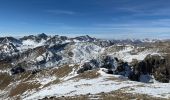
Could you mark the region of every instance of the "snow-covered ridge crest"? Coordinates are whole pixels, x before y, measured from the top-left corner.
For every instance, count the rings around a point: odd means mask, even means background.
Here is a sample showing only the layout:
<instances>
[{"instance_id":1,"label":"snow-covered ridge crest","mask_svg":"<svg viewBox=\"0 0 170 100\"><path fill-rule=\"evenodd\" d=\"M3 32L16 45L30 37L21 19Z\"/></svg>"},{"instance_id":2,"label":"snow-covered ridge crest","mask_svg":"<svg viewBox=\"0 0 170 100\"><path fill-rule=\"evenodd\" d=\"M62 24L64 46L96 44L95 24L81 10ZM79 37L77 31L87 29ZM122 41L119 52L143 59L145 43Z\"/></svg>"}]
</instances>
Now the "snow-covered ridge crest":
<instances>
[{"instance_id":1,"label":"snow-covered ridge crest","mask_svg":"<svg viewBox=\"0 0 170 100\"><path fill-rule=\"evenodd\" d=\"M158 53L159 49L144 49L144 47L136 47L132 45L113 45L115 46L108 47L105 52L110 53L108 54L123 60L124 61L128 62L132 62L133 59L136 59L141 61L142 60L148 55L150 54L153 55L161 55ZM141 49L143 49L142 51L138 51ZM113 50L113 51L110 50L114 49ZM115 49L118 48L117 50Z\"/></svg>"},{"instance_id":2,"label":"snow-covered ridge crest","mask_svg":"<svg viewBox=\"0 0 170 100\"><path fill-rule=\"evenodd\" d=\"M116 41L112 40L104 40L93 38L87 35L85 36L81 36L73 38L71 38L64 36L59 36L57 35L53 36L49 36L43 33L42 34L25 36L21 38L17 39L10 37L2 38L2 42L0 43L2 50L1 49L1 54L5 52L7 53L3 55L3 59L8 58L12 56L18 57L18 55L23 55L23 59L28 58L26 62L32 63L32 66L42 66L42 64L47 67L47 65L51 67L60 64L60 65L65 63L69 64L70 63L81 63L85 62L89 60L98 58L102 55L111 55L118 58L128 62L132 62L132 59L142 60L149 54L153 53L157 53L157 51L149 50L145 50L132 55L132 53L131 52L136 50L139 49L135 47L132 43L134 42L136 46L136 42L132 40L127 40L132 42L129 43L131 44L124 44L125 40ZM45 52L36 51L39 47L45 49ZM54 55L52 56L47 57L47 54ZM16 62L18 62L25 61L22 59L21 60ZM35 59L30 59L32 57ZM118 50L114 50L117 49L118 47ZM36 64L41 64L39 65Z\"/></svg>"}]
</instances>

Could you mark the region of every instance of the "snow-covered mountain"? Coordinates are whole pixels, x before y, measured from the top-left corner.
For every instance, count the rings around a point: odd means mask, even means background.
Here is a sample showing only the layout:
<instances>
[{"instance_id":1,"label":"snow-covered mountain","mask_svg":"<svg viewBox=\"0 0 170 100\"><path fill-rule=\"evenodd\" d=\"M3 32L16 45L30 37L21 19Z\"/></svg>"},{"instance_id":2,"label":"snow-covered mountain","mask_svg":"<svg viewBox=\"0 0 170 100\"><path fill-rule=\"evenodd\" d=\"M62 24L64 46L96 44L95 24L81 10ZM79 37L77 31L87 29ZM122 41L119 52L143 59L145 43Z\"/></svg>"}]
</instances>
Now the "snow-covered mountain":
<instances>
[{"instance_id":1,"label":"snow-covered mountain","mask_svg":"<svg viewBox=\"0 0 170 100\"><path fill-rule=\"evenodd\" d=\"M170 43L168 40L164 41L158 40L151 40L147 39L141 40L136 39L116 40L105 40L93 38L87 35L71 38L64 36L54 35L56 36L49 36L43 33L42 34L36 35L25 36L21 38L17 39L12 37L4 37L0 38L0 84L0 99L24 99L28 100L37 99L42 99L46 97L60 98L62 96L67 96L75 97L79 98L79 95L83 94L86 98L88 92L89 94L87 98L91 98L91 94L103 96L102 92L112 93L110 92L117 90L124 89L125 92L120 93L143 93L139 95L147 94L149 99L154 98L158 99L158 97L163 98L169 98L170 91L168 90L161 92L154 92L168 88L170 77L170 62L169 64ZM134 86L133 91L127 87ZM149 91L144 91L147 87ZM151 83L151 85L145 84L147 83ZM138 98L135 94L134 98ZM92 87L95 90L91 90Z\"/></svg>"}]
</instances>

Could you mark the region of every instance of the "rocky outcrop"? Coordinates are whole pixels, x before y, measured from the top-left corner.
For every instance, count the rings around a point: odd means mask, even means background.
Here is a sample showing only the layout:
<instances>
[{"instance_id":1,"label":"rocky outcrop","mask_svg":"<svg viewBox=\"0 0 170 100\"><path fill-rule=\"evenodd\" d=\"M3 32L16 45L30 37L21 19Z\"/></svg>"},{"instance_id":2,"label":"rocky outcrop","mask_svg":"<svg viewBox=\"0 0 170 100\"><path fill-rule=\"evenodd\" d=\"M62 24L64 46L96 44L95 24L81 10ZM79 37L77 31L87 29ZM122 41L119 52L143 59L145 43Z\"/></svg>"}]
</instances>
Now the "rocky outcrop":
<instances>
[{"instance_id":1,"label":"rocky outcrop","mask_svg":"<svg viewBox=\"0 0 170 100\"><path fill-rule=\"evenodd\" d=\"M94 68L89 64L91 63L86 62L88 63L84 63L82 67L77 71L77 74L79 74L89 70L92 70Z\"/></svg>"},{"instance_id":2,"label":"rocky outcrop","mask_svg":"<svg viewBox=\"0 0 170 100\"><path fill-rule=\"evenodd\" d=\"M100 59L93 59L88 62L84 63L80 69L79 69L77 73L83 73L85 71L91 70L97 68L105 68L107 69L106 73L111 74L122 75L127 77L131 73L131 69L127 62L123 62L123 61L118 59L118 58L110 56L103 56L105 57L101 57Z\"/></svg>"},{"instance_id":3,"label":"rocky outcrop","mask_svg":"<svg viewBox=\"0 0 170 100\"><path fill-rule=\"evenodd\" d=\"M38 34L37 36L33 35L25 36L19 39L22 41L27 40L31 40L37 42L39 42L43 40L47 40L48 36L46 34L42 33L43 34Z\"/></svg>"},{"instance_id":4,"label":"rocky outcrop","mask_svg":"<svg viewBox=\"0 0 170 100\"><path fill-rule=\"evenodd\" d=\"M75 38L75 40L87 42L93 42L97 39L91 37L87 35L83 36L81 36L73 38L71 39L74 40Z\"/></svg>"},{"instance_id":5,"label":"rocky outcrop","mask_svg":"<svg viewBox=\"0 0 170 100\"><path fill-rule=\"evenodd\" d=\"M18 66L11 69L11 74L13 75L25 72L25 69L20 66Z\"/></svg>"},{"instance_id":6,"label":"rocky outcrop","mask_svg":"<svg viewBox=\"0 0 170 100\"><path fill-rule=\"evenodd\" d=\"M131 65L132 65L132 70L133 68L132 72L133 71L129 77L130 79L135 81L139 81L141 80L141 76L146 75L144 76L150 77L148 76L153 76L157 81L166 83L169 82L170 78L169 72L170 73L168 70L170 68L167 64L166 61L167 63L166 58L165 60L162 56L156 55L148 55L144 60L139 62L137 61L133 61ZM148 80L149 83L151 80ZM150 78L152 79L152 77Z\"/></svg>"},{"instance_id":7,"label":"rocky outcrop","mask_svg":"<svg viewBox=\"0 0 170 100\"><path fill-rule=\"evenodd\" d=\"M79 69L77 73L83 73L83 72L97 68L105 68L108 70L105 72L109 74L122 75L134 81L138 81L147 83L149 82L153 82L154 80L154 79L160 82L167 83L169 82L170 78L169 66L167 65L167 61L162 56L158 55L149 55L142 61L133 60L129 65L128 63L118 59L110 56L106 56L102 58L99 59L101 60L94 59L88 62L84 63L80 69Z\"/></svg>"}]
</instances>

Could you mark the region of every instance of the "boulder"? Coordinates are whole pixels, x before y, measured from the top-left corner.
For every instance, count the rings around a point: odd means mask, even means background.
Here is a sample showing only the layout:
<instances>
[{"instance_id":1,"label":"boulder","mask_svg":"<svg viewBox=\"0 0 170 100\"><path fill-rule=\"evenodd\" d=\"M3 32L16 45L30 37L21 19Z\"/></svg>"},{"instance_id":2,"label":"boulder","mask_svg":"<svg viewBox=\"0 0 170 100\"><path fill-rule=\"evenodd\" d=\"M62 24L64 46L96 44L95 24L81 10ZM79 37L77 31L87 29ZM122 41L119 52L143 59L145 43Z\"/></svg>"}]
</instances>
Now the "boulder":
<instances>
[{"instance_id":1,"label":"boulder","mask_svg":"<svg viewBox=\"0 0 170 100\"><path fill-rule=\"evenodd\" d=\"M25 69L19 66L19 67L12 68L11 71L12 76L13 75L25 72Z\"/></svg>"},{"instance_id":2,"label":"boulder","mask_svg":"<svg viewBox=\"0 0 170 100\"><path fill-rule=\"evenodd\" d=\"M93 67L90 65L90 62L85 62L87 63L84 63L82 67L77 71L77 74L82 73L89 70L92 70Z\"/></svg>"}]
</instances>

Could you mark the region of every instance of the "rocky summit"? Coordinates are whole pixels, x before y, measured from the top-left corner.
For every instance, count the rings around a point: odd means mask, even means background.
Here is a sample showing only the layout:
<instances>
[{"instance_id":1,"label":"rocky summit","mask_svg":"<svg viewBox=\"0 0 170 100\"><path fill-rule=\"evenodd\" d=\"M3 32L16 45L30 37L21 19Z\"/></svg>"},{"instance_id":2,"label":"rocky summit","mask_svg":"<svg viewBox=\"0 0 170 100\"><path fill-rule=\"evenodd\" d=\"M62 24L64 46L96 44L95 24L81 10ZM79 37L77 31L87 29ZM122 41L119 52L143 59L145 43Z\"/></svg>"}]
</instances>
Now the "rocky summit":
<instances>
[{"instance_id":1,"label":"rocky summit","mask_svg":"<svg viewBox=\"0 0 170 100\"><path fill-rule=\"evenodd\" d=\"M0 37L0 99L5 100L33 100L37 99L48 100L71 100L76 99L80 100L95 99L102 99L106 100L115 99L152 99L156 100L165 99L170 99L170 40L152 40L146 39L142 40L138 39L114 40L106 40L94 38L87 35L72 38L65 36L58 36L60 35L50 36L43 33L42 34L25 36L20 38L8 37Z\"/></svg>"}]
</instances>

